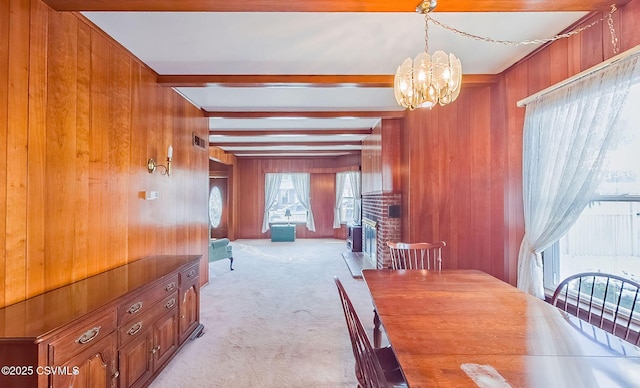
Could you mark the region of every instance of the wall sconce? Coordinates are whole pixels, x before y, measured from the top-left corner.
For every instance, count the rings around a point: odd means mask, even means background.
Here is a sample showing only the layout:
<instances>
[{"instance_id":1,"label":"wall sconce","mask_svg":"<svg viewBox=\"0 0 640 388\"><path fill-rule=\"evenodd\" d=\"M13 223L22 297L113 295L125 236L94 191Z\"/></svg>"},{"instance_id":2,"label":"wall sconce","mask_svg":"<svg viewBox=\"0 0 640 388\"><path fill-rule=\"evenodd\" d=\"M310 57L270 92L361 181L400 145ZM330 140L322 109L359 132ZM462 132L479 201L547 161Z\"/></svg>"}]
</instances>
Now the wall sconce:
<instances>
[{"instance_id":1,"label":"wall sconce","mask_svg":"<svg viewBox=\"0 0 640 388\"><path fill-rule=\"evenodd\" d=\"M156 168L161 167L165 170L164 171L160 171L160 174L170 176L172 159L173 148L170 144L167 152L167 162L166 166L157 164L153 158L148 159L148 171L151 175L156 169Z\"/></svg>"}]
</instances>

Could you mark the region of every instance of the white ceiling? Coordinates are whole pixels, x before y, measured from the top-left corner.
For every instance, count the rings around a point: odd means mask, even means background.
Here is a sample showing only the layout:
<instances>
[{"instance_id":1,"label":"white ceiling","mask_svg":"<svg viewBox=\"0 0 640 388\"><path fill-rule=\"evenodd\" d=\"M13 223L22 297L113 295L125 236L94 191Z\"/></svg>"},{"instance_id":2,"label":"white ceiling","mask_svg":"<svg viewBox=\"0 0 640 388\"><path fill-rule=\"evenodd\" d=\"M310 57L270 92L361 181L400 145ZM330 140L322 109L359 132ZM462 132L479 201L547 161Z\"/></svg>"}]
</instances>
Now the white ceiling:
<instances>
[{"instance_id":1,"label":"white ceiling","mask_svg":"<svg viewBox=\"0 0 640 388\"><path fill-rule=\"evenodd\" d=\"M221 13L165 12L84 12L85 16L160 75L316 75L391 75L406 57L413 57L424 49L424 16L414 13L318 13L272 12L264 13L242 12ZM401 111L394 98L392 88L360 87L309 87L305 85L287 85L259 87L233 87L226 85L207 85L198 87L176 87L177 91L203 110L229 112ZM519 41L550 37L563 30L584 16L586 12L484 13L436 13L431 14L434 19L463 31L495 39ZM451 52L461 59L464 74L498 74L539 46L533 45L508 46L466 38L429 23L429 51L441 50ZM242 118L210 118L210 128L215 135L216 130L331 129L347 128L370 129L379 121L377 117L356 120L325 118L306 119ZM211 136L209 141L230 152L258 149L283 151L269 156L287 154L286 141L335 142L346 138L335 135L309 137L301 140L299 136L285 138L264 136ZM337 155L348 149L360 149L352 146L325 146L324 150L335 149ZM250 142L254 147L225 147L224 142ZM347 142L361 139L366 135L349 135ZM295 146L290 148L300 154L299 148L309 151L310 147ZM272 147L274 141L283 144L280 148ZM255 145L262 141L271 142L260 146Z\"/></svg>"}]
</instances>

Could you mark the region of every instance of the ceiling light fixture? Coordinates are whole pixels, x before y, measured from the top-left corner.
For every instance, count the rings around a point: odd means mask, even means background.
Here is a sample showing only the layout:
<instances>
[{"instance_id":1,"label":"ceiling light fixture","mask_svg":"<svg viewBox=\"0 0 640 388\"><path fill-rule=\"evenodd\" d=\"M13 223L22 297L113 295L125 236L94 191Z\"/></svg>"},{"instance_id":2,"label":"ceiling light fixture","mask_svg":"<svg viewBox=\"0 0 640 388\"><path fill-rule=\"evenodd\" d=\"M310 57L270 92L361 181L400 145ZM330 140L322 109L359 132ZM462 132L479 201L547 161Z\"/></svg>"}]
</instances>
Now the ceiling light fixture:
<instances>
[{"instance_id":1,"label":"ceiling light fixture","mask_svg":"<svg viewBox=\"0 0 640 388\"><path fill-rule=\"evenodd\" d=\"M411 110L418 108L426 108L430 109L437 104L442 105L449 104L457 98L460 92L462 76L461 61L454 55L439 51L434 52L431 57L428 52L428 23L430 19L429 14L437 5L437 0L424 0L416 7L416 12L425 15L425 51L417 55L413 61L409 58L405 59L397 69L394 81L394 94L398 104Z\"/></svg>"}]
</instances>

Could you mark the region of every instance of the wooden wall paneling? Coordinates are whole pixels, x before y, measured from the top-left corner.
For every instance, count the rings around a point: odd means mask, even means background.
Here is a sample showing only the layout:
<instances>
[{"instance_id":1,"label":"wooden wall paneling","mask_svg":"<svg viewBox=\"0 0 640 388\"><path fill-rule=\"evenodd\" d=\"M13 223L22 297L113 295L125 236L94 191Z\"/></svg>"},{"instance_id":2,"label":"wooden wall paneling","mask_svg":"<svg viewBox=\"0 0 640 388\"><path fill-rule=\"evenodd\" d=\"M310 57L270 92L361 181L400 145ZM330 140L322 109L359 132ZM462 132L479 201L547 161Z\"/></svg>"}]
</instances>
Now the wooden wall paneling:
<instances>
[{"instance_id":1,"label":"wooden wall paneling","mask_svg":"<svg viewBox=\"0 0 640 388\"><path fill-rule=\"evenodd\" d=\"M410 228L409 216L411 207L411 197L409 196L411 180L409 179L410 173L410 169L409 158L410 160L409 150L411 134L411 128L415 128L414 121L415 115L406 115L401 125L400 134L400 162L399 171L400 179L401 209L401 240L405 240L410 233L409 227Z\"/></svg>"},{"instance_id":2,"label":"wooden wall paneling","mask_svg":"<svg viewBox=\"0 0 640 388\"><path fill-rule=\"evenodd\" d=\"M405 124L404 129L406 133L405 139L404 150L407 154L406 163L406 174L407 180L404 185L406 188L406 201L403 201L403 207L407 207L407 223L403 226L402 231L403 240L410 242L415 241L422 223L417 216L421 214L420 206L422 202L415 193L421 192L424 182L420 173L421 164L419 158L424 154L420 147L426 147L425 141L422 137L425 132L423 129L427 125L423 123L425 115L410 112L405 119Z\"/></svg>"},{"instance_id":3,"label":"wooden wall paneling","mask_svg":"<svg viewBox=\"0 0 640 388\"><path fill-rule=\"evenodd\" d=\"M438 227L437 232L431 241L439 241L437 240L451 241L454 227L451 222L452 213L453 191L450 182L453 176L454 167L452 161L456 157L452 151L455 143L455 138L452 133L457 124L457 105L446 105L443 110L443 114L438 117L439 139L441 152L439 163L441 167L438 175L441 199L438 209ZM445 268L455 268L449 251L446 251L443 258Z\"/></svg>"},{"instance_id":4,"label":"wooden wall paneling","mask_svg":"<svg viewBox=\"0 0 640 388\"><path fill-rule=\"evenodd\" d=\"M528 90L530 94L536 93L550 85L550 54L549 50L543 50L531 58L526 62L530 70L528 73Z\"/></svg>"},{"instance_id":5,"label":"wooden wall paneling","mask_svg":"<svg viewBox=\"0 0 640 388\"><path fill-rule=\"evenodd\" d=\"M450 245L456 244L456 248L450 247L451 251L457 250L457 264L460 269L472 268L472 261L475 254L475 248L470 237L475 229L471 217L475 191L471 181L472 177L471 140L471 133L474 129L471 117L471 110L475 105L467 91L463 89L456 103L458 107L458 127L456 132L457 140L458 169L452 172L456 177L457 183L454 187L455 208L452 217L454 221L452 228L457 229L458 236Z\"/></svg>"},{"instance_id":6,"label":"wooden wall paneling","mask_svg":"<svg viewBox=\"0 0 640 388\"><path fill-rule=\"evenodd\" d=\"M362 173L361 177L362 181L362 194L374 193L378 193L382 191L382 174L381 149L382 145L381 141L382 133L382 124L378 124L372 129L372 133L363 140L362 161Z\"/></svg>"},{"instance_id":7,"label":"wooden wall paneling","mask_svg":"<svg viewBox=\"0 0 640 388\"><path fill-rule=\"evenodd\" d=\"M110 205L121 211L110 211L110 227L112 231L108 234L112 237L108 242L111 263L109 267L125 264L128 259L128 212L123 210L128 208L129 175L131 138L131 58L124 51L114 45L110 45L110 53L109 122L109 164L110 178L109 183Z\"/></svg>"},{"instance_id":8,"label":"wooden wall paneling","mask_svg":"<svg viewBox=\"0 0 640 388\"><path fill-rule=\"evenodd\" d=\"M562 39L549 46L549 75L548 81L552 84L557 83L567 78L569 73L569 52L568 48L569 42L567 39Z\"/></svg>"},{"instance_id":9,"label":"wooden wall paneling","mask_svg":"<svg viewBox=\"0 0 640 388\"><path fill-rule=\"evenodd\" d=\"M8 155L7 151L8 127L8 106L9 84L9 24L10 4L7 0L0 2L0 159L1 157L0 166L0 291L0 304L4 305L7 294L6 279L8 277L7 266L7 240L6 227L8 219L7 208L7 189Z\"/></svg>"},{"instance_id":10,"label":"wooden wall paneling","mask_svg":"<svg viewBox=\"0 0 640 388\"><path fill-rule=\"evenodd\" d=\"M310 173L311 194L311 202L314 218L316 228L316 232L310 232L302 225L298 226L297 231L303 232L301 236L307 235L308 237L321 238L333 238L333 212L335 204L335 173Z\"/></svg>"},{"instance_id":11,"label":"wooden wall paneling","mask_svg":"<svg viewBox=\"0 0 640 388\"><path fill-rule=\"evenodd\" d=\"M581 39L580 50L581 55L580 60L581 71L589 68L603 61L604 59L604 49L602 44L603 40L603 31L602 27L607 27L606 21L586 30L579 34ZM598 13L588 20L584 21L583 25L591 22L601 17L601 13Z\"/></svg>"},{"instance_id":12,"label":"wooden wall paneling","mask_svg":"<svg viewBox=\"0 0 640 388\"><path fill-rule=\"evenodd\" d=\"M615 25L620 41L620 51L624 51L634 47L640 43L640 34L637 33L640 31L640 1L635 0L628 3L623 7L621 9L620 15L618 15L619 24Z\"/></svg>"},{"instance_id":13,"label":"wooden wall paneling","mask_svg":"<svg viewBox=\"0 0 640 388\"><path fill-rule=\"evenodd\" d=\"M161 175L158 169L154 174L155 184L158 188L160 197L158 203L161 206L159 224L156 224L157 232L160 239L157 242L159 250L165 254L172 254L175 246L175 227L172 221L175 217L176 213L176 199L174 193L170 190L171 182L171 178ZM150 157L157 161L165 161L166 157L168 146L173 140L171 135L173 122L173 114L172 97L170 94L161 92L160 97L161 101L160 118L159 124L160 132L153 151Z\"/></svg>"},{"instance_id":14,"label":"wooden wall paneling","mask_svg":"<svg viewBox=\"0 0 640 388\"><path fill-rule=\"evenodd\" d=\"M28 2L18 0L8 1L8 7L12 17L8 19L7 27L8 51L6 56L8 63L6 82L6 93L7 109L5 114L6 120L6 193L6 201L5 250L6 270L4 278L5 299L9 302L24 298L26 291L24 277L26 270L26 242L24 237L27 229L25 208L27 181L27 160L25 152L27 145L28 121L28 65L29 57L28 44L24 40L28 38L29 24ZM15 11L16 17L12 16Z\"/></svg>"},{"instance_id":15,"label":"wooden wall paneling","mask_svg":"<svg viewBox=\"0 0 640 388\"><path fill-rule=\"evenodd\" d=\"M75 161L77 120L77 18L70 14L57 14L49 19L48 52L57 54L48 56L47 76L47 117L46 140L47 147L46 158L47 173L46 188L46 214L45 218L46 240L46 261L45 265L46 285L48 289L59 287L68 283L68 279L77 277L73 266L75 213L74 204L76 198L75 191L76 165Z\"/></svg>"},{"instance_id":16,"label":"wooden wall paneling","mask_svg":"<svg viewBox=\"0 0 640 388\"><path fill-rule=\"evenodd\" d=\"M400 187L400 175L399 171L400 163L400 135L401 119L382 119L381 140L381 153L380 157L382 180L382 192L397 192Z\"/></svg>"},{"instance_id":17,"label":"wooden wall paneling","mask_svg":"<svg viewBox=\"0 0 640 388\"><path fill-rule=\"evenodd\" d=\"M47 95L46 85L47 45L48 8L38 1L31 1L30 37L29 42L29 94L28 165L27 212L27 269L26 276L27 297L41 293L45 290L45 232L44 223L40 221L45 219L45 197L46 167L45 163L46 157L46 99Z\"/></svg>"},{"instance_id":18,"label":"wooden wall paneling","mask_svg":"<svg viewBox=\"0 0 640 388\"><path fill-rule=\"evenodd\" d=\"M109 267L110 262L109 241L113 229L109 223L109 213L113 211L109 205L109 178L111 173L109 166L109 100L108 91L110 83L109 71L110 45L100 34L92 29L91 38L91 108L89 134L89 147L90 151L89 170L89 196L91 200L91 211L88 216L90 220L88 227L88 232L91 237L88 242L88 251L91 257L87 264L87 271L89 275L96 274ZM52 17L58 15L52 12Z\"/></svg>"},{"instance_id":19,"label":"wooden wall paneling","mask_svg":"<svg viewBox=\"0 0 640 388\"><path fill-rule=\"evenodd\" d=\"M516 265L515 261L509 260L505 254L506 250L505 239L506 232L505 225L505 195L504 184L506 180L507 141L506 114L504 107L505 98L504 83L497 83L490 86L490 120L489 129L491 136L490 150L491 164L491 206L490 213L492 217L489 237L491 246L492 272L501 279L508 279L509 269Z\"/></svg>"},{"instance_id":20,"label":"wooden wall paneling","mask_svg":"<svg viewBox=\"0 0 640 388\"><path fill-rule=\"evenodd\" d=\"M172 184L184 189L175 191L175 201L173 205L176 209L175 228L176 254L185 254L189 248L188 243L189 235L188 224L186 224L188 208L192 199L192 190L196 192L197 186L189 180L191 173L189 166L193 162L191 148L191 135L186 132L186 124L184 100L177 95L172 95L175 109L171 143L174 148L174 159L181 161L173 166L177 167L171 175ZM166 160L166 149L163 156ZM176 157L180 154L180 158Z\"/></svg>"},{"instance_id":21,"label":"wooden wall paneling","mask_svg":"<svg viewBox=\"0 0 640 388\"><path fill-rule=\"evenodd\" d=\"M529 95L527 88L527 83L529 68L525 65L516 67L503 76L505 86L507 127L507 158L506 162L507 168L507 178L505 190L506 211L505 220L507 231L506 237L508 244L507 257L516 263L513 269L509 267L508 282L515 286L517 278L517 260L522 239L524 235L524 221L522 195L522 149L525 109L516 107L517 101Z\"/></svg>"},{"instance_id":22,"label":"wooden wall paneling","mask_svg":"<svg viewBox=\"0 0 640 388\"><path fill-rule=\"evenodd\" d=\"M73 276L72 280L79 280L88 277L88 241L91 237L88 232L89 216L91 206L89 192L89 146L91 113L90 109L91 71L91 30L85 23L77 22L77 57L76 61L77 87L75 158L75 187L74 192L75 198L74 205L74 229Z\"/></svg>"},{"instance_id":23,"label":"wooden wall paneling","mask_svg":"<svg viewBox=\"0 0 640 388\"><path fill-rule=\"evenodd\" d=\"M122 48L77 14L54 12L40 1L12 0L0 4L0 44L0 88L0 155L6 163L0 164L0 230L2 234L0 270L0 305L10 304L150 254L173 253L178 249L206 254L206 208L207 152L195 152L191 145L191 133L196 130L203 138L207 133L207 121L200 112L169 88L161 89L155 82L155 75ZM156 153L166 157L166 147L175 139L184 159L177 168L185 173L174 180L146 173L146 159ZM164 202L148 203L139 198L140 192L149 189L161 191ZM176 229L181 234L177 242Z\"/></svg>"},{"instance_id":24,"label":"wooden wall paneling","mask_svg":"<svg viewBox=\"0 0 640 388\"><path fill-rule=\"evenodd\" d=\"M144 192L149 184L147 180L149 174L145 168L147 161L146 151L147 133L148 106L142 96L146 93L141 67L134 62L131 69L131 137L130 158L131 165L128 178L128 215L130 223L129 236L128 257L132 259L144 256L147 247L144 227L145 223L145 210L150 207L144 199Z\"/></svg>"}]
</instances>

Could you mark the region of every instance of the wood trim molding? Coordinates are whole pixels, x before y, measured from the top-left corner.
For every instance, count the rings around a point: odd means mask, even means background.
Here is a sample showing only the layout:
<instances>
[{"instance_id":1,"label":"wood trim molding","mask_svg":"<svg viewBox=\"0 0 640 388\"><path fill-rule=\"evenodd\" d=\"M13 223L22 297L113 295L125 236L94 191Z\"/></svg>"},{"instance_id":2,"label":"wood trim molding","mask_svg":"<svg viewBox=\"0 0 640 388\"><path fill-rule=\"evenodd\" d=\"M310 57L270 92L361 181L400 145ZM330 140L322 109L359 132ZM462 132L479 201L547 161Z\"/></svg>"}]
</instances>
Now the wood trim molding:
<instances>
[{"instance_id":1,"label":"wood trim molding","mask_svg":"<svg viewBox=\"0 0 640 388\"><path fill-rule=\"evenodd\" d=\"M193 0L187 1L165 0L43 0L53 9L59 11L156 11L195 12L414 12L418 1L414 0L399 0L391 1L369 0L324 0L312 1L268 0L257 0L249 2L238 0ZM439 12L522 12L529 11L533 12L554 11L584 11L605 10L609 8L612 0L568 0L564 1L550 0L539 0L535 1L521 0L508 1L500 0L459 0L457 1L443 1L434 11ZM618 6L626 4L630 0L620 0Z\"/></svg>"},{"instance_id":2,"label":"wood trim molding","mask_svg":"<svg viewBox=\"0 0 640 388\"><path fill-rule=\"evenodd\" d=\"M368 135L372 133L372 129L330 129L326 130L320 129L302 129L280 130L273 130L269 129L257 130L256 129L250 130L239 129L237 130L228 129L224 130L210 130L208 135L231 136L241 137L258 136L281 135L303 135L326 136L339 134L352 135Z\"/></svg>"},{"instance_id":3,"label":"wood trim molding","mask_svg":"<svg viewBox=\"0 0 640 388\"><path fill-rule=\"evenodd\" d=\"M199 87L214 86L237 87L334 87L393 88L395 75L308 75L286 74L269 75L263 74L258 75L252 74L227 74L223 75L215 74L204 74L202 75L159 75L157 81L160 85L170 87ZM464 86L497 82L498 75L490 74L471 74L463 76L462 85Z\"/></svg>"},{"instance_id":4,"label":"wood trim molding","mask_svg":"<svg viewBox=\"0 0 640 388\"><path fill-rule=\"evenodd\" d=\"M347 117L360 118L403 118L406 111L263 111L259 112L251 111L209 111L203 110L204 117L212 117L230 119L270 118L279 117L292 117L315 118L343 118Z\"/></svg>"},{"instance_id":5,"label":"wood trim molding","mask_svg":"<svg viewBox=\"0 0 640 388\"><path fill-rule=\"evenodd\" d=\"M293 141L289 142L285 141L273 141L269 142L265 141L266 142L210 142L210 146L225 147L281 147L304 146L322 147L339 146L362 146L362 141ZM295 150L291 150L291 152L295 152Z\"/></svg>"},{"instance_id":6,"label":"wood trim molding","mask_svg":"<svg viewBox=\"0 0 640 388\"><path fill-rule=\"evenodd\" d=\"M250 155L256 157L256 155L281 155L281 158L303 157L307 158L311 157L315 157L319 155L326 155L339 156L361 154L361 150L237 150L233 151L225 151L226 153L235 155L239 157L243 155ZM304 153L306 155L300 155ZM291 154L297 154L295 155L289 155Z\"/></svg>"}]
</instances>

